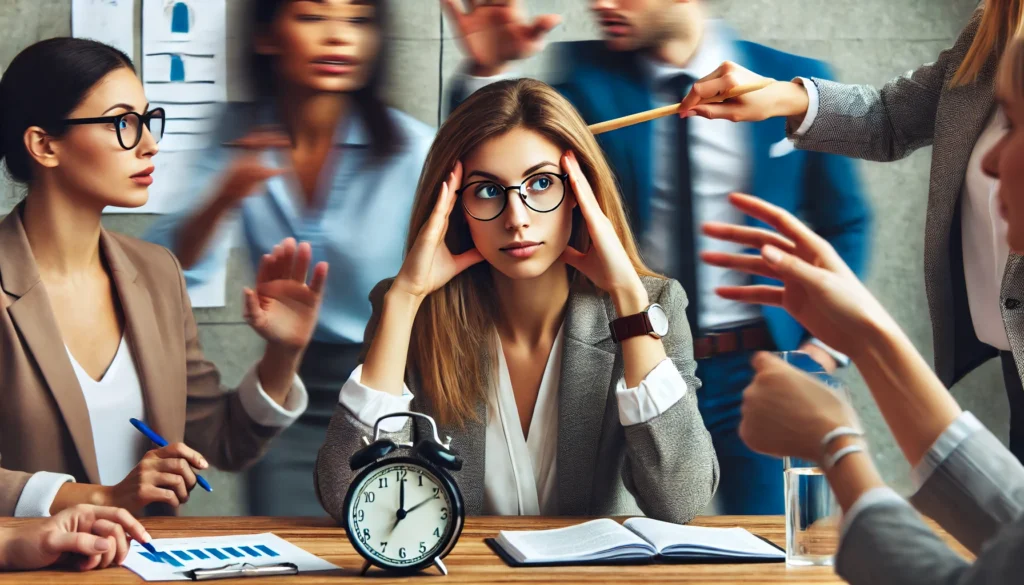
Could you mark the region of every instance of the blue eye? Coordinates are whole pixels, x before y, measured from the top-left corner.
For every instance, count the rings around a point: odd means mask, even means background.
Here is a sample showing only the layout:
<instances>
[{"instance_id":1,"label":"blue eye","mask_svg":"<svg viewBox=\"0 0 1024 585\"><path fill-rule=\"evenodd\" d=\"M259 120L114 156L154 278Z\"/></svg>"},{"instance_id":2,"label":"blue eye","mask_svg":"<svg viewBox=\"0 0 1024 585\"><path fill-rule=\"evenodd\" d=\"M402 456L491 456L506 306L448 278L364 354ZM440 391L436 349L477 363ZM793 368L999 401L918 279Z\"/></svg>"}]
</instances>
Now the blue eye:
<instances>
[{"instance_id":1,"label":"blue eye","mask_svg":"<svg viewBox=\"0 0 1024 585\"><path fill-rule=\"evenodd\" d=\"M119 128L123 130L127 128L128 127L128 123L126 119L122 118L119 123Z\"/></svg>"},{"instance_id":2,"label":"blue eye","mask_svg":"<svg viewBox=\"0 0 1024 585\"><path fill-rule=\"evenodd\" d=\"M543 191L549 189L552 185L552 181L549 177L543 176L535 179L530 183L529 188L532 191Z\"/></svg>"},{"instance_id":3,"label":"blue eye","mask_svg":"<svg viewBox=\"0 0 1024 585\"><path fill-rule=\"evenodd\" d=\"M495 185L491 183L484 183L475 188L475 197L482 199L491 199L499 197L501 194L501 190Z\"/></svg>"}]
</instances>

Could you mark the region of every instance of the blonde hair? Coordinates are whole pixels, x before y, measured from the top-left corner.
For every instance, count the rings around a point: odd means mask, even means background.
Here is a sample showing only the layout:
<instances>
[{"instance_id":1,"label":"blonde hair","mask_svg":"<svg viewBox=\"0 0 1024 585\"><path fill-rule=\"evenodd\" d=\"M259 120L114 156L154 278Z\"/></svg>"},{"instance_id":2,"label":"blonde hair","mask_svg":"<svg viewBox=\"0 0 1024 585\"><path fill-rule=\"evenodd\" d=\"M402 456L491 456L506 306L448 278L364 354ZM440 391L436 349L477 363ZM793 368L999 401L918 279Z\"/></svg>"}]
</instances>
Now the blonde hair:
<instances>
[{"instance_id":1,"label":"blonde hair","mask_svg":"<svg viewBox=\"0 0 1024 585\"><path fill-rule=\"evenodd\" d=\"M413 204L406 248L408 252L433 210L442 184L456 163L484 142L516 128L534 130L563 150L573 150L601 208L612 224L637 272L644 275L655 275L643 263L626 218L613 174L591 132L573 106L550 86L535 80L523 79L494 83L476 92L456 109L440 128L427 157ZM494 324L498 313L489 265L481 263L465 271L426 298L416 317L409 349L409 363L419 385L419 392L442 422L461 425L470 419L478 419L477 407L486 400L485 390L492 377ZM474 247L461 205L450 215L446 243L453 254L461 253ZM582 251L590 247L589 235L578 209L573 212L573 226L569 244ZM567 276L574 288L596 291L596 287L581 274L569 268Z\"/></svg>"},{"instance_id":2,"label":"blonde hair","mask_svg":"<svg viewBox=\"0 0 1024 585\"><path fill-rule=\"evenodd\" d=\"M956 87L970 84L976 80L990 58L1000 59L1009 42L1021 33L1024 23L1024 0L986 0L982 10L981 22L970 47L963 61L951 80L950 87Z\"/></svg>"}]
</instances>

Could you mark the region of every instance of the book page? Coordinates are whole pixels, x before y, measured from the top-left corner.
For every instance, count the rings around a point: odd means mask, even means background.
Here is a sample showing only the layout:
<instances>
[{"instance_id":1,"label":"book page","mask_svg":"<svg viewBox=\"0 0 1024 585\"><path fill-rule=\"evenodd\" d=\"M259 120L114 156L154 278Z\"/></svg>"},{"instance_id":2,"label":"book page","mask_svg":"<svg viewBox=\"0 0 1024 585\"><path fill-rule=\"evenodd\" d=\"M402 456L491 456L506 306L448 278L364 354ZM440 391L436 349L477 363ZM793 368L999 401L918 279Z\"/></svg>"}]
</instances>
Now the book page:
<instances>
[{"instance_id":1,"label":"book page","mask_svg":"<svg viewBox=\"0 0 1024 585\"><path fill-rule=\"evenodd\" d=\"M500 531L497 541L517 560L523 562L576 560L615 557L624 552L636 555L653 556L654 552L650 544L612 520L608 519L600 519L560 529L529 531Z\"/></svg>"},{"instance_id":2,"label":"book page","mask_svg":"<svg viewBox=\"0 0 1024 585\"><path fill-rule=\"evenodd\" d=\"M660 554L682 553L697 556L730 556L775 558L784 556L784 552L770 545L743 528L716 528L681 525L640 517L627 520L623 525L641 536L653 545Z\"/></svg>"}]
</instances>

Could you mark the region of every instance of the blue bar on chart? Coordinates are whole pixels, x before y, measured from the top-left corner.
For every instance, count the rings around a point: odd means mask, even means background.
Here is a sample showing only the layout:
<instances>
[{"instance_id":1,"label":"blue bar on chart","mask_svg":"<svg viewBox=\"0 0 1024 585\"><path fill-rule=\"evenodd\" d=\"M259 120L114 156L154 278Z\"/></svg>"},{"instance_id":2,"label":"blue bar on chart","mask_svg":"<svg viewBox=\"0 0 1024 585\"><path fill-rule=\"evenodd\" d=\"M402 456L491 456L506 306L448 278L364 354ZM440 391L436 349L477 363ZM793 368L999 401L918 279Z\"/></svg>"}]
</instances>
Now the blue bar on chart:
<instances>
[{"instance_id":1,"label":"blue bar on chart","mask_svg":"<svg viewBox=\"0 0 1024 585\"><path fill-rule=\"evenodd\" d=\"M235 549L231 547L223 547L222 551L223 550L230 554L231 555L237 558L242 558L245 556L244 555Z\"/></svg>"},{"instance_id":2,"label":"blue bar on chart","mask_svg":"<svg viewBox=\"0 0 1024 585\"><path fill-rule=\"evenodd\" d=\"M202 551L197 549L191 549L187 551L200 560L204 560L208 558L208 555Z\"/></svg>"},{"instance_id":3,"label":"blue bar on chart","mask_svg":"<svg viewBox=\"0 0 1024 585\"><path fill-rule=\"evenodd\" d=\"M247 546L239 546L238 548L250 556L255 557L261 557L262 555L251 548Z\"/></svg>"},{"instance_id":4,"label":"blue bar on chart","mask_svg":"<svg viewBox=\"0 0 1024 585\"><path fill-rule=\"evenodd\" d=\"M280 556L275 551L264 545L256 545L255 548L267 554L268 556L273 557Z\"/></svg>"},{"instance_id":5,"label":"blue bar on chart","mask_svg":"<svg viewBox=\"0 0 1024 585\"><path fill-rule=\"evenodd\" d=\"M162 551L155 554L140 551L140 555L141 555L148 560L155 563L160 563L165 562L175 567L183 567L182 564L167 553Z\"/></svg>"},{"instance_id":6,"label":"blue bar on chart","mask_svg":"<svg viewBox=\"0 0 1024 585\"><path fill-rule=\"evenodd\" d=\"M215 557L220 560L226 560L229 558L219 550L215 548L207 548L206 550Z\"/></svg>"},{"instance_id":7,"label":"blue bar on chart","mask_svg":"<svg viewBox=\"0 0 1024 585\"><path fill-rule=\"evenodd\" d=\"M193 559L190 555L183 551L174 550L173 553L181 559L185 561L190 561Z\"/></svg>"}]
</instances>

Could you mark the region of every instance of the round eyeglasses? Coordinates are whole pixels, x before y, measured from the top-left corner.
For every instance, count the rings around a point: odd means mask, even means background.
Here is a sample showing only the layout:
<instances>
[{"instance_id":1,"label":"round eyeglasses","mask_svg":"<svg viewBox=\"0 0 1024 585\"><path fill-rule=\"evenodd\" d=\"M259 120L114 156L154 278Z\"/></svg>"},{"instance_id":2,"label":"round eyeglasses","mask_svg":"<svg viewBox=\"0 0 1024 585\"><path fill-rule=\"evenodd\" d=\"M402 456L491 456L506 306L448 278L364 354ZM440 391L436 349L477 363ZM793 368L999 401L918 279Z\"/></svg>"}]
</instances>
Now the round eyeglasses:
<instances>
[{"instance_id":1,"label":"round eyeglasses","mask_svg":"<svg viewBox=\"0 0 1024 585\"><path fill-rule=\"evenodd\" d=\"M490 221L500 216L508 205L509 190L517 190L522 201L529 209L541 213L551 212L558 208L564 199L565 191L565 184L568 179L568 174L540 173L527 177L520 185L504 186L492 181L475 181L464 186L456 192L460 197L464 208L471 217L480 221Z\"/></svg>"},{"instance_id":2,"label":"round eyeglasses","mask_svg":"<svg viewBox=\"0 0 1024 585\"><path fill-rule=\"evenodd\" d=\"M127 112L113 116L90 118L65 119L63 123L69 125L102 124L114 124L119 144L123 149L128 150L135 148L141 140L143 126L148 128L155 141L159 142L163 135L166 121L166 116L163 108L155 108L142 115L136 112Z\"/></svg>"}]
</instances>

